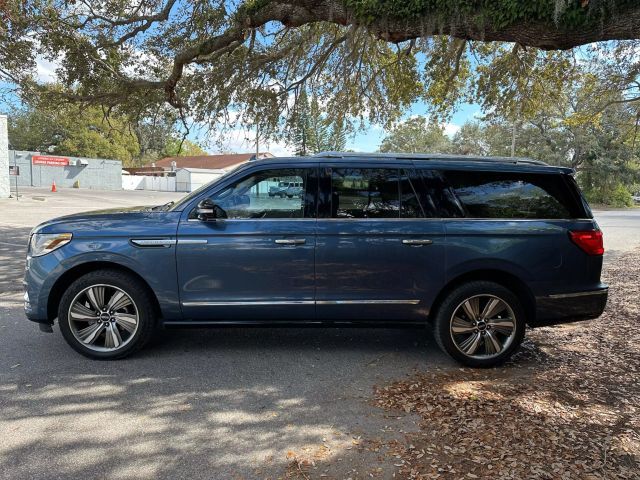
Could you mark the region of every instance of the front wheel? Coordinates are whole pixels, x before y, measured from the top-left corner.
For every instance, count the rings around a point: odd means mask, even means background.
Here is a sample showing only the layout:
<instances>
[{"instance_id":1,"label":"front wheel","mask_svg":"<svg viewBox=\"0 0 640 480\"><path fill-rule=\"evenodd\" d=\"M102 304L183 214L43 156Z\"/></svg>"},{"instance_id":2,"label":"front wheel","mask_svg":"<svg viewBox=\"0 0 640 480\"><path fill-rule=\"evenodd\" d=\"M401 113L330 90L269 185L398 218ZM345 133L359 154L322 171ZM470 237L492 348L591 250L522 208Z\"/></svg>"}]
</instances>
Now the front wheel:
<instances>
[{"instance_id":1,"label":"front wheel","mask_svg":"<svg viewBox=\"0 0 640 480\"><path fill-rule=\"evenodd\" d=\"M473 367L491 367L505 362L519 347L524 337L525 329L525 314L520 301L513 292L499 284L485 281L476 281L462 285L450 293L441 304L434 319L434 336L441 349L462 364Z\"/></svg>"},{"instance_id":2,"label":"front wheel","mask_svg":"<svg viewBox=\"0 0 640 480\"><path fill-rule=\"evenodd\" d=\"M98 270L84 275L73 282L61 298L58 313L58 320L62 334L71 347L85 356L96 359L114 359L126 357L143 346L149 339L153 331L154 319L154 311L153 304L145 286L135 277L127 273L113 270Z\"/></svg>"}]
</instances>

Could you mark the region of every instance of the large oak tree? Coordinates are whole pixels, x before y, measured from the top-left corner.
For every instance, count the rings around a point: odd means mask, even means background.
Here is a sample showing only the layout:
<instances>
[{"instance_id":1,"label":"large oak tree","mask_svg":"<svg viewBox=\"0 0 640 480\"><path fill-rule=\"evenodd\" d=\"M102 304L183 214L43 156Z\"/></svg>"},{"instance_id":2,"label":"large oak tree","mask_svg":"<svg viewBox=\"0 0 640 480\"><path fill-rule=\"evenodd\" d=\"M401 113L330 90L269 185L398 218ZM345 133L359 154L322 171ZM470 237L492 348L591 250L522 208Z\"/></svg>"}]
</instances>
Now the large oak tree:
<instances>
[{"instance_id":1,"label":"large oak tree","mask_svg":"<svg viewBox=\"0 0 640 480\"><path fill-rule=\"evenodd\" d=\"M623 101L640 101L638 42L640 35L640 2L631 0L247 0L5 0L0 2L0 77L16 87L24 100L47 99L93 104L143 117L167 104L178 110L184 121L260 124L261 135L275 135L289 118L302 87L322 100L322 108L332 117L354 121L364 118L381 123L393 121L413 102L424 98L436 115L447 116L461 100L479 101L488 109L501 108L505 116L534 115L537 105L553 100L553 92L573 75L573 69L596 60L594 69L615 57L615 71L607 88L623 93ZM33 78L37 57L57 62L59 87L52 89ZM595 47L582 47L593 42L605 42Z\"/></svg>"}]
</instances>

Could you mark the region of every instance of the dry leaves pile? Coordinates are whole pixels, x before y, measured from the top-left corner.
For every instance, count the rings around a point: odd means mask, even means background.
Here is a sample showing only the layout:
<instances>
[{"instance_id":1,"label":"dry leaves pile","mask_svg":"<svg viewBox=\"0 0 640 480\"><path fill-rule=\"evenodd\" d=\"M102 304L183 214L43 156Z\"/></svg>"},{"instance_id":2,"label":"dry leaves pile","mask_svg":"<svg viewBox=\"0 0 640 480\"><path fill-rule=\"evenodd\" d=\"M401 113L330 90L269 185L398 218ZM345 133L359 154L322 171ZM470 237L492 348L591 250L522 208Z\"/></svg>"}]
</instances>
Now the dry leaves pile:
<instances>
[{"instance_id":1,"label":"dry leaves pile","mask_svg":"<svg viewBox=\"0 0 640 480\"><path fill-rule=\"evenodd\" d=\"M406 443L397 442L388 446L397 468L396 477L423 479L435 478L456 479L491 478L523 479L527 478L558 479L640 479L640 388L638 384L640 367L640 252L620 258L605 268L604 277L611 287L607 311L597 320L530 331L521 351L510 363L501 368L490 370L461 369L414 375L411 379L376 389L374 403L386 409L417 413L421 418L421 432L406 435Z\"/></svg>"}]
</instances>

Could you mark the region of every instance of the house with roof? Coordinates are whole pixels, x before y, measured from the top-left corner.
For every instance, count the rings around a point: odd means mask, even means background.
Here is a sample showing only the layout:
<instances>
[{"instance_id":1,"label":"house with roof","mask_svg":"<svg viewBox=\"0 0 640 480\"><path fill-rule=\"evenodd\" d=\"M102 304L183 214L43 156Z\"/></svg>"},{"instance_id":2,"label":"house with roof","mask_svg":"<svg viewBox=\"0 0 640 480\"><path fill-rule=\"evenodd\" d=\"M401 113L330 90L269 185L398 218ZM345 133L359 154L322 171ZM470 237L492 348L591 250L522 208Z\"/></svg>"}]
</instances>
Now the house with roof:
<instances>
[{"instance_id":1,"label":"house with roof","mask_svg":"<svg viewBox=\"0 0 640 480\"><path fill-rule=\"evenodd\" d=\"M126 169L128 175L133 177L123 179L123 188L128 189L140 189L185 192L190 192L205 184L210 182L241 165L252 160L274 157L270 152L263 152L258 154L254 153L234 153L210 155L167 157L143 167L131 168Z\"/></svg>"},{"instance_id":2,"label":"house with roof","mask_svg":"<svg viewBox=\"0 0 640 480\"><path fill-rule=\"evenodd\" d=\"M152 167L160 167L166 170L174 171L180 168L192 168L204 170L220 170L229 171L244 163L258 159L274 157L268 152L261 153L256 157L256 152L252 153L234 153L209 155L189 156L167 157L157 161L151 164Z\"/></svg>"}]
</instances>

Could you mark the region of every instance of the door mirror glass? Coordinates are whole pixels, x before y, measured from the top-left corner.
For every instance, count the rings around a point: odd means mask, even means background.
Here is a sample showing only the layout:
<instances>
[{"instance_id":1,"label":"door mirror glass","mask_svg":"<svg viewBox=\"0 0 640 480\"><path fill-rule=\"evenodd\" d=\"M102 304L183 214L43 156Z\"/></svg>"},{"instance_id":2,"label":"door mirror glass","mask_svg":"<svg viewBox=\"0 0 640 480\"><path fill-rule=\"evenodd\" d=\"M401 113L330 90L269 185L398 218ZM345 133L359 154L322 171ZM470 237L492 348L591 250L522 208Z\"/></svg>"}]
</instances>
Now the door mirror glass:
<instances>
[{"instance_id":1,"label":"door mirror glass","mask_svg":"<svg viewBox=\"0 0 640 480\"><path fill-rule=\"evenodd\" d=\"M200 201L196 209L197 218L202 221L212 221L218 219L222 219L227 218L227 214L222 208L216 205L211 199L207 198Z\"/></svg>"}]
</instances>

